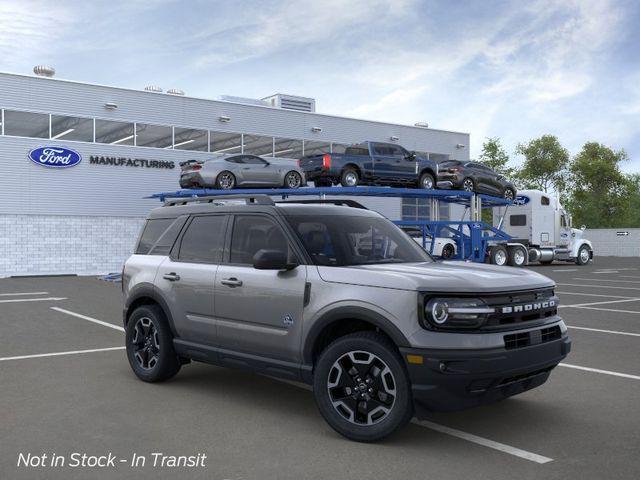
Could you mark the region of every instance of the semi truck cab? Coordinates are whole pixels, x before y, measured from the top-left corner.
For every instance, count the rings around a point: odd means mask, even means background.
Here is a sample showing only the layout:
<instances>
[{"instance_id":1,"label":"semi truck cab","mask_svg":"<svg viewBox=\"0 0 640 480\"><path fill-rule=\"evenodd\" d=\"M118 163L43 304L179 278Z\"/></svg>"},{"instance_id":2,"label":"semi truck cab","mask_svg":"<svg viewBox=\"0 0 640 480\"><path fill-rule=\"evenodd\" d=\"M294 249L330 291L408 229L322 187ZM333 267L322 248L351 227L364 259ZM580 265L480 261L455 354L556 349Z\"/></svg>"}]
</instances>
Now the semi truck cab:
<instances>
[{"instance_id":1,"label":"semi truck cab","mask_svg":"<svg viewBox=\"0 0 640 480\"><path fill-rule=\"evenodd\" d=\"M528 249L529 263L536 262L547 264L555 260L562 261L573 261L580 265L588 263L593 257L593 248L591 242L583 238L585 227L578 229L572 227L572 220L570 215L562 206L557 198L547 193L537 190L524 190L519 192L512 205L506 208L496 208L493 213L495 225L502 222L502 229L513 238L510 242L515 242L525 245Z\"/></svg>"}]
</instances>

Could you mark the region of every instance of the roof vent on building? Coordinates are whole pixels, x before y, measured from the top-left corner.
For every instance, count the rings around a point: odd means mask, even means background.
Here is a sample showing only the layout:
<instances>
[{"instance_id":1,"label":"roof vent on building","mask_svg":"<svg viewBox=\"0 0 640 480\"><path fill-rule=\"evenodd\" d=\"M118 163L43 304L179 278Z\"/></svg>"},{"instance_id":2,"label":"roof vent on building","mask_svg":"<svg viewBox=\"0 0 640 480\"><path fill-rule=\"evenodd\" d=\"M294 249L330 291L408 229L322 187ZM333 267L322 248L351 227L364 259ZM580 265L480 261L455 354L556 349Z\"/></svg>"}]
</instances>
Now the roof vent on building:
<instances>
[{"instance_id":1,"label":"roof vent on building","mask_svg":"<svg viewBox=\"0 0 640 480\"><path fill-rule=\"evenodd\" d=\"M227 95L222 95L218 98L223 101L250 105L265 106L270 106L270 103L263 100L244 97L233 96Z\"/></svg>"},{"instance_id":2,"label":"roof vent on building","mask_svg":"<svg viewBox=\"0 0 640 480\"><path fill-rule=\"evenodd\" d=\"M38 65L33 68L33 71L35 75L45 77L53 77L55 74L55 70L54 68L50 66Z\"/></svg>"},{"instance_id":3,"label":"roof vent on building","mask_svg":"<svg viewBox=\"0 0 640 480\"><path fill-rule=\"evenodd\" d=\"M157 93L161 93L163 90L161 87L152 85L149 85L144 88L145 91L153 92Z\"/></svg>"},{"instance_id":4,"label":"roof vent on building","mask_svg":"<svg viewBox=\"0 0 640 480\"><path fill-rule=\"evenodd\" d=\"M414 126L424 128L428 128L429 126L427 122L416 122L414 125Z\"/></svg>"},{"instance_id":5,"label":"roof vent on building","mask_svg":"<svg viewBox=\"0 0 640 480\"><path fill-rule=\"evenodd\" d=\"M184 96L185 94L185 92L179 89L170 89L165 93L172 95Z\"/></svg>"},{"instance_id":6,"label":"roof vent on building","mask_svg":"<svg viewBox=\"0 0 640 480\"><path fill-rule=\"evenodd\" d=\"M274 107L305 112L315 112L315 99L307 97L303 97L283 94L276 94L269 97L266 97L262 99Z\"/></svg>"}]
</instances>

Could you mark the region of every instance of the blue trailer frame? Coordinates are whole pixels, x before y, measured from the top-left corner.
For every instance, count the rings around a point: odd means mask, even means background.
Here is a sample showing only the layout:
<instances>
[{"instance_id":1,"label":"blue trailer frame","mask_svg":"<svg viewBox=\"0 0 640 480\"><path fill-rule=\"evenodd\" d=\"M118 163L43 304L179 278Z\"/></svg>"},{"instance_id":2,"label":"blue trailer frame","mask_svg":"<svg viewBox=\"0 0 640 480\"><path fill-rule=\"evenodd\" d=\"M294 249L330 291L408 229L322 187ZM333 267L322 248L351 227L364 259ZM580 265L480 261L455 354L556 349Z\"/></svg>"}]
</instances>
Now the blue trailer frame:
<instances>
[{"instance_id":1,"label":"blue trailer frame","mask_svg":"<svg viewBox=\"0 0 640 480\"><path fill-rule=\"evenodd\" d=\"M432 199L438 202L458 204L470 208L470 220L436 220L418 221L406 220L393 222L400 227L418 227L422 234L422 246L433 254L435 239L444 233L456 243L456 254L454 259L485 263L490 244L497 242L508 242L512 238L502 230L481 221L479 212L483 208L490 208L498 206L509 206L512 202L502 198L470 192L454 190L431 190L384 187L325 187L313 188L309 187L297 189L276 188L220 190L214 189L185 189L172 192L155 193L147 198L156 198L163 201L174 199L207 196L242 195L260 195L279 196L283 199L293 196L316 196L324 199L328 196L361 196ZM427 247L429 237L431 237L430 245Z\"/></svg>"}]
</instances>

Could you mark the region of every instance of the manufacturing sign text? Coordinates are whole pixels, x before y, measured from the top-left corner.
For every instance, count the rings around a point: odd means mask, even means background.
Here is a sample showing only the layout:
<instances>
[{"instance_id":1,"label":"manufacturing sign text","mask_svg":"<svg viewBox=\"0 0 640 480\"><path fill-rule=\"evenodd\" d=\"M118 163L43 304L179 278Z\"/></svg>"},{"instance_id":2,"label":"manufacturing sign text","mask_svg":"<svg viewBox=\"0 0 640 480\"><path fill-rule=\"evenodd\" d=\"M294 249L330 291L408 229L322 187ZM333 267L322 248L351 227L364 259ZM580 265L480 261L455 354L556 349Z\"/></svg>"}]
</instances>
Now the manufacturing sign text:
<instances>
[{"instance_id":1,"label":"manufacturing sign text","mask_svg":"<svg viewBox=\"0 0 640 480\"><path fill-rule=\"evenodd\" d=\"M80 163L83 157L76 151L62 147L45 146L32 149L28 154L28 158L34 163L38 165L53 168L67 168L72 167Z\"/></svg>"},{"instance_id":2,"label":"manufacturing sign text","mask_svg":"<svg viewBox=\"0 0 640 480\"><path fill-rule=\"evenodd\" d=\"M94 165L128 166L127 167L153 168L162 169L174 169L176 164L172 161L149 160L145 159L124 157L98 156L90 156L90 164Z\"/></svg>"}]
</instances>

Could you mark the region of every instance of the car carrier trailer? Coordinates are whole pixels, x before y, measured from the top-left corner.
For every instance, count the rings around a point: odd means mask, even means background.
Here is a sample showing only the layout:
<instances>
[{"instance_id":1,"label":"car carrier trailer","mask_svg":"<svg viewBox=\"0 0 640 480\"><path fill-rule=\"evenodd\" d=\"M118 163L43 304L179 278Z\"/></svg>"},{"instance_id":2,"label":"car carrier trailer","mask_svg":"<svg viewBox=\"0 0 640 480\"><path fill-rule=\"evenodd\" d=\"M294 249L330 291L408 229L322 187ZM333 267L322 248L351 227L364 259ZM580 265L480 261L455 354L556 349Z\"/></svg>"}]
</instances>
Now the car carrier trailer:
<instances>
[{"instance_id":1,"label":"car carrier trailer","mask_svg":"<svg viewBox=\"0 0 640 480\"><path fill-rule=\"evenodd\" d=\"M531 261L546 260L548 256L538 255L536 251L531 252L529 246L534 249L536 244L515 238L508 232L503 229L504 219L513 203L503 198L457 190L432 190L408 188L376 187L330 187L290 189L283 188L269 189L237 189L232 191L211 189L188 189L154 194L150 197L165 201L179 202L180 198L187 198L207 196L213 199L217 196L266 194L283 200L302 197L315 197L318 202L349 204L333 197L380 197L426 199L430 202L431 220L406 220L394 221L398 226L417 228L422 232L422 246L433 255L435 239L443 237L450 238L456 245L455 254L452 260L460 260L500 265L525 266ZM457 204L465 208L460 220L440 220L439 215L439 203ZM482 209L492 209L497 226L490 225L482 221Z\"/></svg>"}]
</instances>

